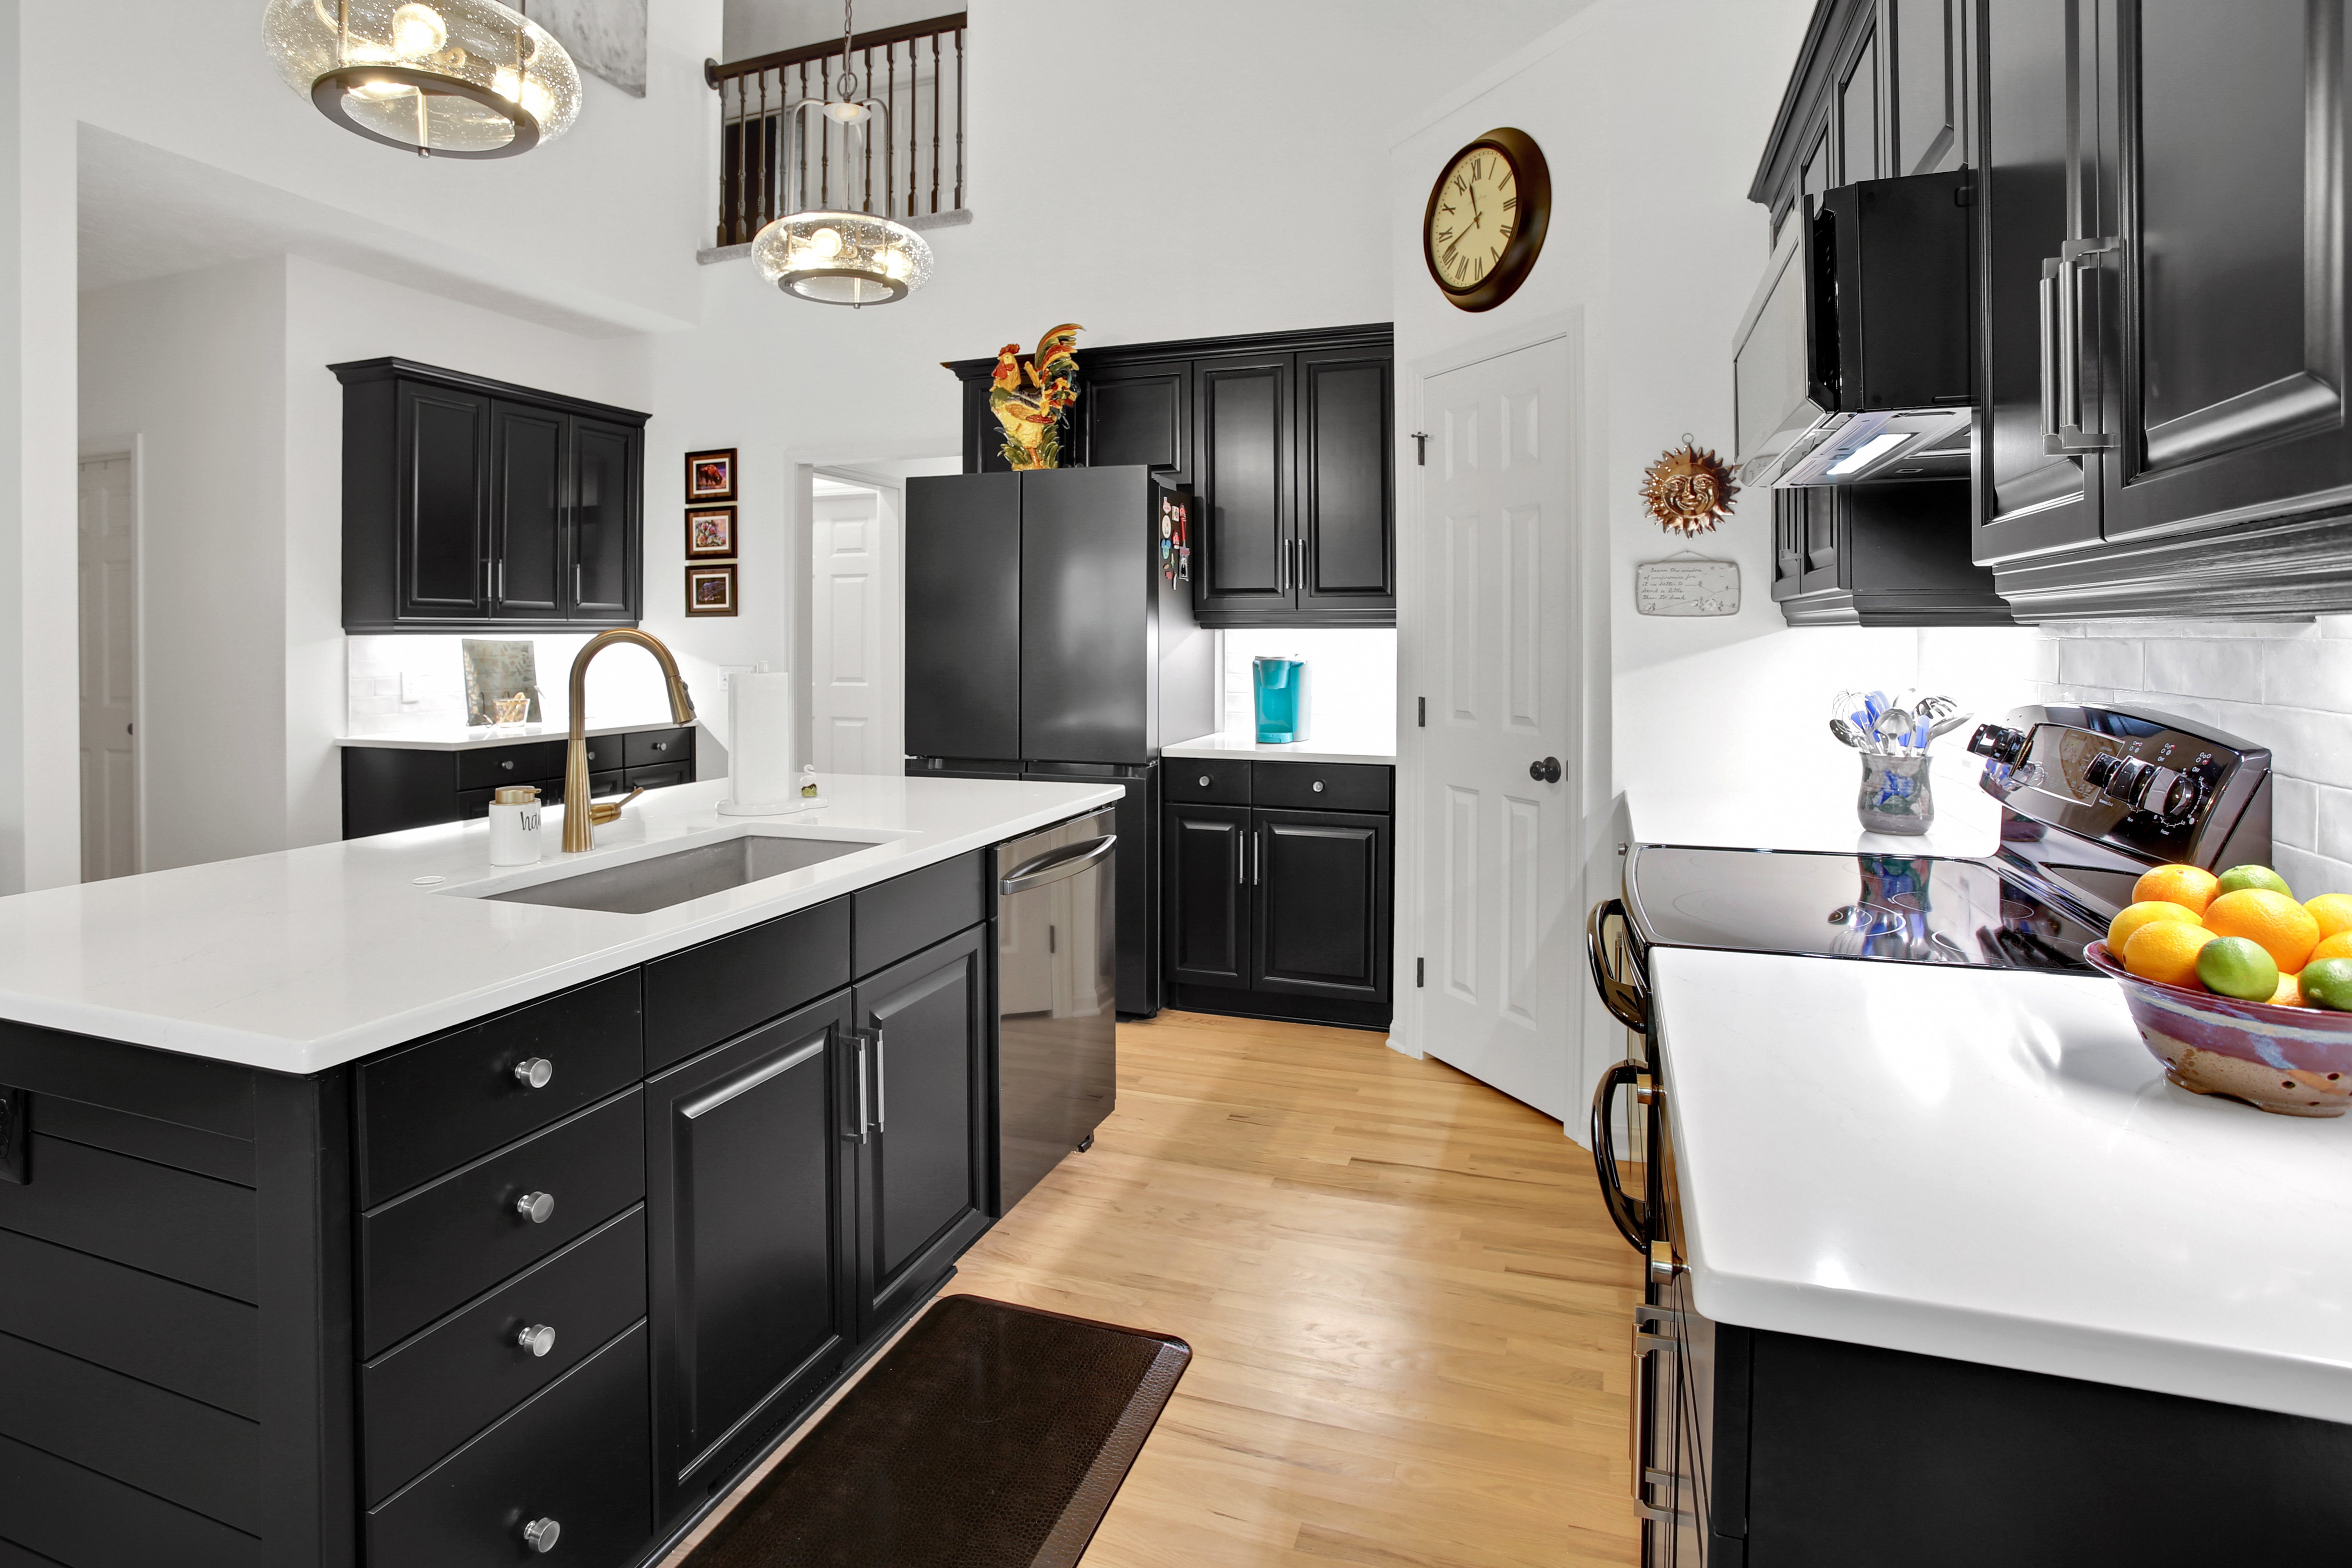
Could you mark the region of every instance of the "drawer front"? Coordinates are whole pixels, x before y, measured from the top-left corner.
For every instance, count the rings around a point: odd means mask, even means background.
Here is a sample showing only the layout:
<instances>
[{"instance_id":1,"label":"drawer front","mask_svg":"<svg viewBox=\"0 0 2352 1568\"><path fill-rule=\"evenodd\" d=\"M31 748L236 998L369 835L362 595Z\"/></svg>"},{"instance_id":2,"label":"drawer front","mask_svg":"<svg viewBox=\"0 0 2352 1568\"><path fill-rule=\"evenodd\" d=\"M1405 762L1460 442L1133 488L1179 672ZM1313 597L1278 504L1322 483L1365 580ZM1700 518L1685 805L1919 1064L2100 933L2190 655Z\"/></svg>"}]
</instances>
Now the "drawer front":
<instances>
[{"instance_id":1,"label":"drawer front","mask_svg":"<svg viewBox=\"0 0 2352 1568\"><path fill-rule=\"evenodd\" d=\"M644 1077L639 973L635 969L540 1001L366 1063L357 1070L360 1205L365 1209L618 1091ZM536 1089L517 1071L532 1061L547 1063L547 1082Z\"/></svg>"},{"instance_id":2,"label":"drawer front","mask_svg":"<svg viewBox=\"0 0 2352 1568\"><path fill-rule=\"evenodd\" d=\"M643 788L650 790L675 786L693 782L691 761L627 769L625 776L626 786L631 789Z\"/></svg>"},{"instance_id":3,"label":"drawer front","mask_svg":"<svg viewBox=\"0 0 2352 1568\"><path fill-rule=\"evenodd\" d=\"M626 792L625 771L617 767L591 773L592 798L602 799L619 795ZM459 820L478 820L485 818L495 794L493 789L462 792L457 795ZM550 779L523 781L539 786L542 806L562 805L564 795L563 778L559 776Z\"/></svg>"},{"instance_id":4,"label":"drawer front","mask_svg":"<svg viewBox=\"0 0 2352 1568\"><path fill-rule=\"evenodd\" d=\"M855 973L866 975L981 921L986 916L981 851L959 858L856 892Z\"/></svg>"},{"instance_id":5,"label":"drawer front","mask_svg":"<svg viewBox=\"0 0 2352 1568\"><path fill-rule=\"evenodd\" d=\"M1247 805L1251 803L1251 763L1244 760L1213 760L1166 756L1161 768L1166 799L1173 801L1208 804Z\"/></svg>"},{"instance_id":6,"label":"drawer front","mask_svg":"<svg viewBox=\"0 0 2352 1568\"><path fill-rule=\"evenodd\" d=\"M1252 763L1252 804L1259 807L1390 813L1392 768L1372 764L1330 764L1255 762Z\"/></svg>"},{"instance_id":7,"label":"drawer front","mask_svg":"<svg viewBox=\"0 0 2352 1568\"><path fill-rule=\"evenodd\" d=\"M851 975L851 902L838 899L652 962L646 965L647 1071L661 1069L847 984Z\"/></svg>"},{"instance_id":8,"label":"drawer front","mask_svg":"<svg viewBox=\"0 0 2352 1568\"><path fill-rule=\"evenodd\" d=\"M362 1357L373 1356L483 1291L588 1232L644 1196L642 1089L634 1089L361 1217L360 1255ZM518 1207L531 1194L554 1200L546 1219L536 1222Z\"/></svg>"},{"instance_id":9,"label":"drawer front","mask_svg":"<svg viewBox=\"0 0 2352 1568\"><path fill-rule=\"evenodd\" d=\"M560 777L565 771L566 741L547 741L501 747L482 748L457 752L458 789L465 790L496 787L502 784L530 783L551 777Z\"/></svg>"},{"instance_id":10,"label":"drawer front","mask_svg":"<svg viewBox=\"0 0 2352 1568\"><path fill-rule=\"evenodd\" d=\"M640 1561L652 1537L646 1331L641 1322L393 1499L370 1511L365 1526L367 1568L508 1568L541 1559L524 1532L539 1521L551 1521L561 1529L547 1561L586 1568L625 1568Z\"/></svg>"},{"instance_id":11,"label":"drawer front","mask_svg":"<svg viewBox=\"0 0 2352 1568\"><path fill-rule=\"evenodd\" d=\"M690 727L628 733L620 738L625 743L625 765L633 768L689 761L693 754L693 731Z\"/></svg>"},{"instance_id":12,"label":"drawer front","mask_svg":"<svg viewBox=\"0 0 2352 1568\"><path fill-rule=\"evenodd\" d=\"M372 1506L588 1357L646 1314L646 1218L637 1206L536 1266L461 1312L361 1370L362 1426L366 1502ZM526 1330L552 1330L552 1344L541 1354L519 1338Z\"/></svg>"},{"instance_id":13,"label":"drawer front","mask_svg":"<svg viewBox=\"0 0 2352 1568\"><path fill-rule=\"evenodd\" d=\"M589 767L592 773L621 769L626 765L625 735L605 735L588 738L584 743ZM558 777L560 777L565 759L559 759Z\"/></svg>"}]
</instances>

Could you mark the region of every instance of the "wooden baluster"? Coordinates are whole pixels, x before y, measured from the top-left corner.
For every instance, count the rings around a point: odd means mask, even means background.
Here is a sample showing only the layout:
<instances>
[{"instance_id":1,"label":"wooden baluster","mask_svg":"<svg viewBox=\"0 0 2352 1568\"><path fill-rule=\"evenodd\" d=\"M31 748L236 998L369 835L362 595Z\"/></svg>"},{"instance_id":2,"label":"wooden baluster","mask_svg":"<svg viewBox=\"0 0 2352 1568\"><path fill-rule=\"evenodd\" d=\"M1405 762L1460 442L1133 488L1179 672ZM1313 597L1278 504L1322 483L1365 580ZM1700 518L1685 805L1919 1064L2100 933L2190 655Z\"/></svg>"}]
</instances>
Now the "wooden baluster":
<instances>
[{"instance_id":1,"label":"wooden baluster","mask_svg":"<svg viewBox=\"0 0 2352 1568\"><path fill-rule=\"evenodd\" d=\"M932 142L932 171L930 211L935 214L939 211L940 137L940 50L939 35L935 31L931 36L934 79Z\"/></svg>"},{"instance_id":2,"label":"wooden baluster","mask_svg":"<svg viewBox=\"0 0 2352 1568\"><path fill-rule=\"evenodd\" d=\"M889 216L891 204L895 197L894 159L895 153L895 130L898 117L896 87L895 42L886 45L886 67L888 83L886 100L888 110L887 130L892 140L886 148L886 183L885 216Z\"/></svg>"},{"instance_id":3,"label":"wooden baluster","mask_svg":"<svg viewBox=\"0 0 2352 1568\"><path fill-rule=\"evenodd\" d=\"M862 139L863 153L863 181L862 211L872 213L871 194L871 138L872 127L868 125ZM861 88L867 97L871 98L871 47L869 43L864 49L864 72L861 81Z\"/></svg>"},{"instance_id":4,"label":"wooden baluster","mask_svg":"<svg viewBox=\"0 0 2352 1568\"><path fill-rule=\"evenodd\" d=\"M965 144L964 116L964 27L956 28L956 58L958 79L958 93L955 144L957 154L954 208L961 211L964 206Z\"/></svg>"},{"instance_id":5,"label":"wooden baluster","mask_svg":"<svg viewBox=\"0 0 2352 1568\"><path fill-rule=\"evenodd\" d=\"M919 117L919 67L918 40L910 38L908 42L909 53L909 117L908 130L909 158L909 181L906 205L903 216L912 216L917 210L916 184L919 161L916 153L916 142L919 128L915 122Z\"/></svg>"},{"instance_id":6,"label":"wooden baluster","mask_svg":"<svg viewBox=\"0 0 2352 1568\"><path fill-rule=\"evenodd\" d=\"M799 106L807 100L807 61L802 61L799 68L799 88L798 100L791 106L790 123L795 126L804 122ZM806 167L805 144L804 140L801 143L798 160L798 194L794 200L801 204L805 205L805 184Z\"/></svg>"},{"instance_id":7,"label":"wooden baluster","mask_svg":"<svg viewBox=\"0 0 2352 1568\"><path fill-rule=\"evenodd\" d=\"M831 209L829 184L830 132L826 128L830 123L829 118L819 121L820 137L821 207ZM829 101L833 74L830 68L833 57L827 55L822 63L825 69L826 97Z\"/></svg>"},{"instance_id":8,"label":"wooden baluster","mask_svg":"<svg viewBox=\"0 0 2352 1568\"><path fill-rule=\"evenodd\" d=\"M753 226L754 235L772 216L771 184L773 172L772 162L768 150L768 138L771 126L768 107L767 71L763 68L759 73L761 111L759 124L759 145L760 156L757 223Z\"/></svg>"},{"instance_id":9,"label":"wooden baluster","mask_svg":"<svg viewBox=\"0 0 2352 1568\"><path fill-rule=\"evenodd\" d=\"M732 199L726 223L729 245L743 241L742 226L744 205L744 184L748 157L746 116L746 98L742 78L739 75L734 78L736 102L734 162Z\"/></svg>"}]
</instances>

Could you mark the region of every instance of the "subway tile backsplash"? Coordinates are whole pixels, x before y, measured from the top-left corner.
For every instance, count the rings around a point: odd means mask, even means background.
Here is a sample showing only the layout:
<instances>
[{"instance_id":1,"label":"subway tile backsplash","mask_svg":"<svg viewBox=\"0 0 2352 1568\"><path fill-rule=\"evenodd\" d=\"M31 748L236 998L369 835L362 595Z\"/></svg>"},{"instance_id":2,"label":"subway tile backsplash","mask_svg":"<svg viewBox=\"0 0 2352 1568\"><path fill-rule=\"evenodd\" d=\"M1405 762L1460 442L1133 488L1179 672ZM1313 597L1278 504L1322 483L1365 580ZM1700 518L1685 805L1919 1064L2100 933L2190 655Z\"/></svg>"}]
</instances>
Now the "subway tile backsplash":
<instances>
[{"instance_id":1,"label":"subway tile backsplash","mask_svg":"<svg viewBox=\"0 0 2352 1568\"><path fill-rule=\"evenodd\" d=\"M466 726L467 718L460 636L347 636L346 639L349 733L361 735L447 730ZM630 649L602 656L591 669L588 707L591 723L618 723L659 719L668 711L657 665L643 654ZM569 724L567 680L571 661L588 639L588 634L557 634L518 638L534 643L543 725Z\"/></svg>"}]
</instances>

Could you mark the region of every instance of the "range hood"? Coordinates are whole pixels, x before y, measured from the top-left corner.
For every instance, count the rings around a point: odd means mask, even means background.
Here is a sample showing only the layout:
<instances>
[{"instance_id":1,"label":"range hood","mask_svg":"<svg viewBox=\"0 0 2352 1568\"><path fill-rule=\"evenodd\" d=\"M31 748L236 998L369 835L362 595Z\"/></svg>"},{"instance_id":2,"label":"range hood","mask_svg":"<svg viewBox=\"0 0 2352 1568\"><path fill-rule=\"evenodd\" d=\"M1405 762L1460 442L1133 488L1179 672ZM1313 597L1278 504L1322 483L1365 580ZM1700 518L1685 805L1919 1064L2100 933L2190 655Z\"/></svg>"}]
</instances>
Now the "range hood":
<instances>
[{"instance_id":1,"label":"range hood","mask_svg":"<svg viewBox=\"0 0 2352 1568\"><path fill-rule=\"evenodd\" d=\"M1967 479L1969 472L1974 416L1972 189L1967 171L1860 183L1832 190L1792 214L1734 342L1736 458L1742 485L1790 488L1891 480Z\"/></svg>"}]
</instances>

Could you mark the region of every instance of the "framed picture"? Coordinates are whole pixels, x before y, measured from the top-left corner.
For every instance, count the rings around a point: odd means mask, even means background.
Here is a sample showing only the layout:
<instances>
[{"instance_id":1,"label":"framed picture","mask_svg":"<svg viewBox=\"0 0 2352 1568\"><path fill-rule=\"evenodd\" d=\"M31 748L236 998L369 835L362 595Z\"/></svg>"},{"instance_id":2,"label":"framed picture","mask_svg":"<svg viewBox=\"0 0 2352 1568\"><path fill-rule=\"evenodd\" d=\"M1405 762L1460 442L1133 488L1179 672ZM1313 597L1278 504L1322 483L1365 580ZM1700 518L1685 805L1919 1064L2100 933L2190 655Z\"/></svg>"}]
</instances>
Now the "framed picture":
<instances>
[{"instance_id":1,"label":"framed picture","mask_svg":"<svg viewBox=\"0 0 2352 1568\"><path fill-rule=\"evenodd\" d=\"M737 554L737 507L728 506L689 508L686 513L686 556L689 559L731 558Z\"/></svg>"},{"instance_id":2,"label":"framed picture","mask_svg":"<svg viewBox=\"0 0 2352 1568\"><path fill-rule=\"evenodd\" d=\"M686 614L689 616L735 616L738 613L737 598L738 569L734 563L713 565L690 565L686 568Z\"/></svg>"},{"instance_id":3,"label":"framed picture","mask_svg":"<svg viewBox=\"0 0 2352 1568\"><path fill-rule=\"evenodd\" d=\"M724 448L686 454L686 499L688 502L733 501L738 499L737 479L737 448Z\"/></svg>"}]
</instances>

